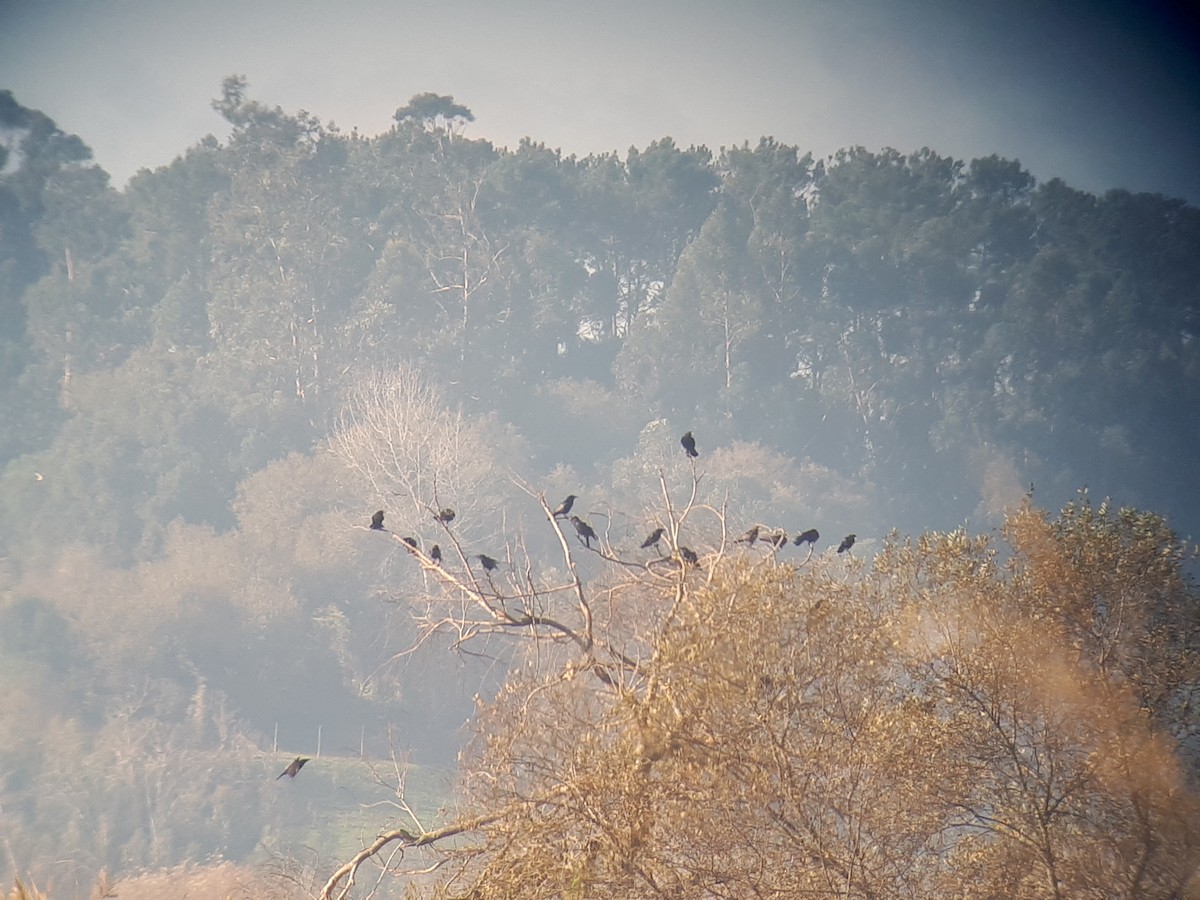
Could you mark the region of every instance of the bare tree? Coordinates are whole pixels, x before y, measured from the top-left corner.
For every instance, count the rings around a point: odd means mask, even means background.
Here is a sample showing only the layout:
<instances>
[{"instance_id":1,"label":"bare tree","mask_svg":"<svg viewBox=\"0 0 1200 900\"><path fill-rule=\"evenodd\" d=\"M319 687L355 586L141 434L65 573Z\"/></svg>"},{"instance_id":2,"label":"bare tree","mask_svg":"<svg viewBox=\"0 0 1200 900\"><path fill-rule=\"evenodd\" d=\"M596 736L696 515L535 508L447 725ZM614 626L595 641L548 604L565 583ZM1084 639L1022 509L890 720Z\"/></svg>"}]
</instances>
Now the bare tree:
<instances>
[{"instance_id":1,"label":"bare tree","mask_svg":"<svg viewBox=\"0 0 1200 900\"><path fill-rule=\"evenodd\" d=\"M350 390L344 410L329 440L332 450L362 482L370 497L364 504L364 516L372 502L384 505L391 530L423 531L437 510L449 506L457 510L456 528L474 528L496 517L508 496L507 479L496 474L509 466L516 441L489 418L472 420L448 406L438 391L428 384L417 369L403 365L389 373L372 372Z\"/></svg>"}]
</instances>

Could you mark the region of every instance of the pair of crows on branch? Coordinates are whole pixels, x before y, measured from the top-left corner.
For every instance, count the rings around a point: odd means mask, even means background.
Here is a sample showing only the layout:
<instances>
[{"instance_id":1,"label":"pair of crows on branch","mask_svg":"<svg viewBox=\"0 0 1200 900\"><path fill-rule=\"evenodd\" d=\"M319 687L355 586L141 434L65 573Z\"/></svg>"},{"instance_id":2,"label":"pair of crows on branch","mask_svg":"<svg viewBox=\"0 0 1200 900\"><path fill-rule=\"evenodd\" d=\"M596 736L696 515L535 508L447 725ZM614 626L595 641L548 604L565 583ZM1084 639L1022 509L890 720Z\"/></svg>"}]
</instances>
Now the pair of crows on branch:
<instances>
[{"instance_id":1,"label":"pair of crows on branch","mask_svg":"<svg viewBox=\"0 0 1200 900\"><path fill-rule=\"evenodd\" d=\"M583 539L587 547L591 548L591 539L598 539L596 532L589 524L576 515L569 515L575 501L578 497L571 493L564 500L552 513L555 518L569 517L569 520L574 527L579 537Z\"/></svg>"},{"instance_id":2,"label":"pair of crows on branch","mask_svg":"<svg viewBox=\"0 0 1200 900\"><path fill-rule=\"evenodd\" d=\"M435 519L443 524L447 524L452 521L456 516L455 510L447 507L442 509L435 515ZM373 530L385 531L384 524L385 510L377 510L372 517L370 527Z\"/></svg>"}]
</instances>

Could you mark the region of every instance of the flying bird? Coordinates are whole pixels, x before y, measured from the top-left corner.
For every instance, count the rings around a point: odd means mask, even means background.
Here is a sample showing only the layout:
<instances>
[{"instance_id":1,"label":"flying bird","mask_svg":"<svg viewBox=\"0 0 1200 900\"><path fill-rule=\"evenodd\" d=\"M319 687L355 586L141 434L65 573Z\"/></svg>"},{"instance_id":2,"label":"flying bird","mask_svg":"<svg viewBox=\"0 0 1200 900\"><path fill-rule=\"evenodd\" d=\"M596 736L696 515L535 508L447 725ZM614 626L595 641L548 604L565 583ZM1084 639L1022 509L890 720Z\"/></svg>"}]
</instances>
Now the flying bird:
<instances>
[{"instance_id":1,"label":"flying bird","mask_svg":"<svg viewBox=\"0 0 1200 900\"><path fill-rule=\"evenodd\" d=\"M683 545L679 545L679 552L684 561L693 566L698 566L698 556L693 550Z\"/></svg>"},{"instance_id":2,"label":"flying bird","mask_svg":"<svg viewBox=\"0 0 1200 900\"><path fill-rule=\"evenodd\" d=\"M851 533L844 538L836 550L840 554L849 550L850 550L855 543L856 539L856 534Z\"/></svg>"},{"instance_id":3,"label":"flying bird","mask_svg":"<svg viewBox=\"0 0 1200 900\"><path fill-rule=\"evenodd\" d=\"M370 529L375 530L385 530L383 524L385 514L384 510L378 510L372 515Z\"/></svg>"},{"instance_id":4,"label":"flying bird","mask_svg":"<svg viewBox=\"0 0 1200 900\"><path fill-rule=\"evenodd\" d=\"M430 559L436 563L440 564L442 560L442 554L440 548L437 544L434 544L431 549L429 555Z\"/></svg>"},{"instance_id":5,"label":"flying bird","mask_svg":"<svg viewBox=\"0 0 1200 900\"><path fill-rule=\"evenodd\" d=\"M757 524L745 532L745 534L739 538L735 540L735 543L747 543L752 546L758 540L760 528Z\"/></svg>"},{"instance_id":6,"label":"flying bird","mask_svg":"<svg viewBox=\"0 0 1200 900\"><path fill-rule=\"evenodd\" d=\"M456 514L454 509L446 507L440 510L438 514L434 517L443 524L448 524L455 518Z\"/></svg>"},{"instance_id":7,"label":"flying bird","mask_svg":"<svg viewBox=\"0 0 1200 900\"><path fill-rule=\"evenodd\" d=\"M664 529L660 527L651 532L641 544L641 549L646 549L653 546L657 546L663 535Z\"/></svg>"},{"instance_id":8,"label":"flying bird","mask_svg":"<svg viewBox=\"0 0 1200 900\"><path fill-rule=\"evenodd\" d=\"M497 560L485 554L479 554L477 557L485 570L490 572L496 569L498 565Z\"/></svg>"},{"instance_id":9,"label":"flying bird","mask_svg":"<svg viewBox=\"0 0 1200 900\"><path fill-rule=\"evenodd\" d=\"M590 540L597 537L596 533L590 525L577 516L571 516L570 520L578 534L585 542L585 545L590 548Z\"/></svg>"},{"instance_id":10,"label":"flying bird","mask_svg":"<svg viewBox=\"0 0 1200 900\"><path fill-rule=\"evenodd\" d=\"M304 757L297 757L287 766L285 770L278 775L276 780L280 779L286 775L293 780L300 770L310 758Z\"/></svg>"},{"instance_id":11,"label":"flying bird","mask_svg":"<svg viewBox=\"0 0 1200 900\"><path fill-rule=\"evenodd\" d=\"M805 531L797 535L793 541L796 546L800 546L805 543L814 545L819 538L819 533L817 529L813 528Z\"/></svg>"},{"instance_id":12,"label":"flying bird","mask_svg":"<svg viewBox=\"0 0 1200 900\"><path fill-rule=\"evenodd\" d=\"M681 437L680 442L686 453L689 457L694 458L699 456L696 446L695 440L691 431L688 431Z\"/></svg>"},{"instance_id":13,"label":"flying bird","mask_svg":"<svg viewBox=\"0 0 1200 900\"><path fill-rule=\"evenodd\" d=\"M577 497L575 494L569 494L553 512L555 518L566 516L570 511Z\"/></svg>"}]
</instances>

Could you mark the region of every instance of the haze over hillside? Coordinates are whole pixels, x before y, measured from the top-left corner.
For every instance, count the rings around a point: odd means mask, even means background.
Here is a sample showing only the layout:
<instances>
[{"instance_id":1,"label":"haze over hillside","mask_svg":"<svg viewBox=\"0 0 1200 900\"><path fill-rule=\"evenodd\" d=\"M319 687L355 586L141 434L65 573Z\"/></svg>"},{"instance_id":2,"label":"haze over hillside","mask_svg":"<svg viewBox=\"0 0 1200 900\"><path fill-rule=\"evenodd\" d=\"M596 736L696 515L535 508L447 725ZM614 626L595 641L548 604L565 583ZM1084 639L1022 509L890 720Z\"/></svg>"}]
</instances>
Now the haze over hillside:
<instances>
[{"instance_id":1,"label":"haze over hillside","mask_svg":"<svg viewBox=\"0 0 1200 900\"><path fill-rule=\"evenodd\" d=\"M463 864L484 881L573 859L566 883L618 883L644 861L646 871L738 883L748 847L707 862L690 859L664 784L712 785L712 774L744 763L746 796L759 797L769 759L786 759L786 777L823 786L743 824L796 840L797 878L823 877L856 855L828 822L800 840L787 824L836 810L842 763L880 774L853 814L877 826L890 858L924 862L863 872L862 891L947 890L976 876L1018 894L1004 871L1088 889L1087 866L1058 868L985 821L1021 768L1043 751L1065 761L1064 830L1045 840L1126 879L1136 846L1155 885L1183 885L1194 849L1196 609L1184 536L1200 532L1193 450L1200 437L1200 211L1180 199L1116 189L1097 197L1058 180L1039 182L1014 159L846 148L826 157L768 137L716 151L661 138L619 154L567 155L530 139L508 149L470 136L463 99L428 92L399 103L391 127L372 137L338 131L311 114L285 110L230 75L213 103L230 137L205 139L117 191L71 126L0 92L0 418L0 609L2 879L30 873L55 896L87 896L102 868L115 877L224 858L248 879L273 865L315 889L383 823L413 832L477 813L480 856ZM496 815L546 774L644 823L646 841L591 832L586 820ZM971 771L1015 721L1030 729L1003 765ZM409 808L373 818L361 805L396 797L372 777L408 780ZM995 734L946 725L980 720L972 703L1001 683ZM888 762L843 739L872 727L898 755ZM829 748L788 743L832 720ZM533 833L548 855L505 869ZM930 837L978 827L982 850ZM707 847L722 828L715 809L696 819ZM1152 809L1140 839L1122 843L1138 808ZM929 815L903 830L905 797ZM297 756L314 757L294 779L276 777ZM746 747L737 761L704 749ZM1151 785L1129 771L1165 772Z\"/></svg>"}]
</instances>

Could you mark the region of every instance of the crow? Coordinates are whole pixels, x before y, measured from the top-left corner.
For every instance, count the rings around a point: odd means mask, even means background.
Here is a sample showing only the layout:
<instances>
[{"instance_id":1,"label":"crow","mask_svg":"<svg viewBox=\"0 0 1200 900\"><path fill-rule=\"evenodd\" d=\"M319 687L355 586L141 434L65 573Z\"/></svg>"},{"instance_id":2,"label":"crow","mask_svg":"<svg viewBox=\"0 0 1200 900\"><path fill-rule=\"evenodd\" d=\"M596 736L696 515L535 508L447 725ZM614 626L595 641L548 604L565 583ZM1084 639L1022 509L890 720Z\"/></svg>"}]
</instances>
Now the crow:
<instances>
[{"instance_id":1,"label":"crow","mask_svg":"<svg viewBox=\"0 0 1200 900\"><path fill-rule=\"evenodd\" d=\"M684 561L693 566L698 566L698 556L693 550L683 545L679 545L679 552Z\"/></svg>"},{"instance_id":2,"label":"crow","mask_svg":"<svg viewBox=\"0 0 1200 900\"><path fill-rule=\"evenodd\" d=\"M817 529L813 528L805 531L799 534L795 537L793 542L796 546L800 546L805 543L815 545L816 540L818 540L820 535Z\"/></svg>"},{"instance_id":3,"label":"crow","mask_svg":"<svg viewBox=\"0 0 1200 900\"><path fill-rule=\"evenodd\" d=\"M849 550L850 550L855 543L856 539L856 534L851 533L844 538L836 550L840 554Z\"/></svg>"},{"instance_id":4,"label":"crow","mask_svg":"<svg viewBox=\"0 0 1200 900\"><path fill-rule=\"evenodd\" d=\"M383 524L385 514L384 510L378 510L372 515L370 528L373 530L385 530Z\"/></svg>"},{"instance_id":5,"label":"crow","mask_svg":"<svg viewBox=\"0 0 1200 900\"><path fill-rule=\"evenodd\" d=\"M280 779L286 775L290 778L294 779L297 774L300 770L310 758L304 757L298 757L291 762L283 772L278 775L276 780Z\"/></svg>"},{"instance_id":6,"label":"crow","mask_svg":"<svg viewBox=\"0 0 1200 900\"><path fill-rule=\"evenodd\" d=\"M434 517L443 524L448 524L455 518L456 514L454 509L446 507L440 510L440 512Z\"/></svg>"},{"instance_id":7,"label":"crow","mask_svg":"<svg viewBox=\"0 0 1200 900\"><path fill-rule=\"evenodd\" d=\"M735 540L735 543L747 543L752 546L758 540L759 536L760 527L756 525L745 532L743 536Z\"/></svg>"},{"instance_id":8,"label":"crow","mask_svg":"<svg viewBox=\"0 0 1200 900\"><path fill-rule=\"evenodd\" d=\"M418 543L414 537L404 537L402 540L409 550L410 553L418 548Z\"/></svg>"},{"instance_id":9,"label":"crow","mask_svg":"<svg viewBox=\"0 0 1200 900\"><path fill-rule=\"evenodd\" d=\"M657 546L663 535L664 529L660 527L651 532L641 544L641 549L646 549L652 546L658 547Z\"/></svg>"},{"instance_id":10,"label":"crow","mask_svg":"<svg viewBox=\"0 0 1200 900\"><path fill-rule=\"evenodd\" d=\"M573 494L569 494L553 512L553 517L557 518L568 515L575 501L578 497Z\"/></svg>"},{"instance_id":11,"label":"crow","mask_svg":"<svg viewBox=\"0 0 1200 900\"><path fill-rule=\"evenodd\" d=\"M761 540L772 545L774 549L778 550L781 547L786 544L788 540L788 536L785 530L781 529L775 532L770 532L761 536Z\"/></svg>"},{"instance_id":12,"label":"crow","mask_svg":"<svg viewBox=\"0 0 1200 900\"><path fill-rule=\"evenodd\" d=\"M434 544L431 549L429 555L430 559L436 563L440 564L442 560L442 554L440 548L437 544Z\"/></svg>"},{"instance_id":13,"label":"crow","mask_svg":"<svg viewBox=\"0 0 1200 900\"><path fill-rule=\"evenodd\" d=\"M699 456L696 446L695 440L691 431L688 431L681 437L680 442L686 453L689 457L694 458Z\"/></svg>"},{"instance_id":14,"label":"crow","mask_svg":"<svg viewBox=\"0 0 1200 900\"><path fill-rule=\"evenodd\" d=\"M485 554L479 554L477 557L485 570L489 572L495 570L498 566L497 560Z\"/></svg>"},{"instance_id":15,"label":"crow","mask_svg":"<svg viewBox=\"0 0 1200 900\"><path fill-rule=\"evenodd\" d=\"M571 516L570 520L580 537L585 540L585 545L590 548L590 540L597 537L592 527L577 516Z\"/></svg>"}]
</instances>

